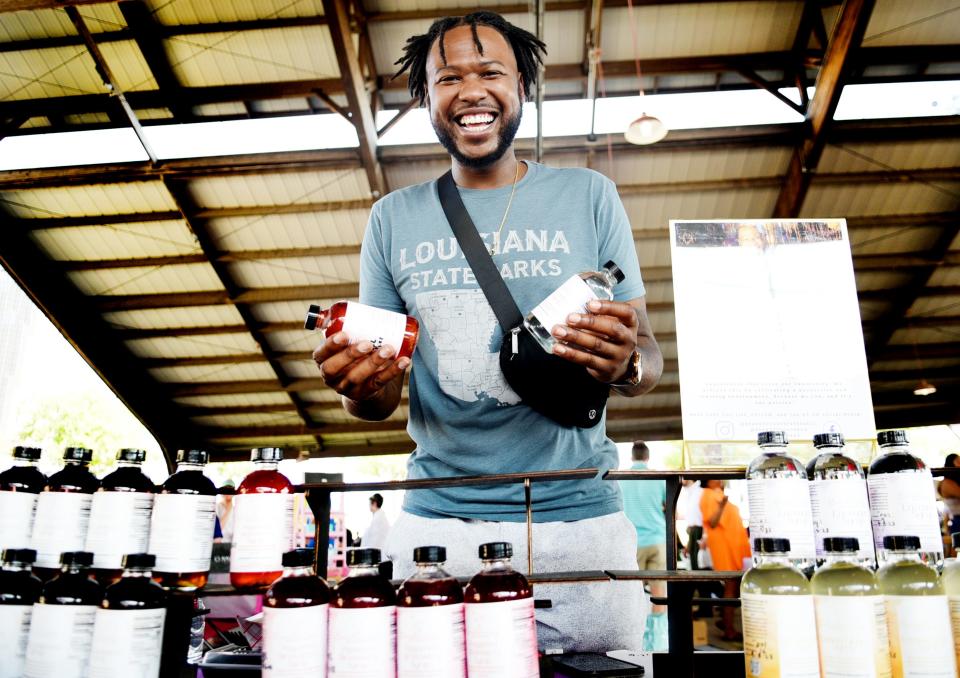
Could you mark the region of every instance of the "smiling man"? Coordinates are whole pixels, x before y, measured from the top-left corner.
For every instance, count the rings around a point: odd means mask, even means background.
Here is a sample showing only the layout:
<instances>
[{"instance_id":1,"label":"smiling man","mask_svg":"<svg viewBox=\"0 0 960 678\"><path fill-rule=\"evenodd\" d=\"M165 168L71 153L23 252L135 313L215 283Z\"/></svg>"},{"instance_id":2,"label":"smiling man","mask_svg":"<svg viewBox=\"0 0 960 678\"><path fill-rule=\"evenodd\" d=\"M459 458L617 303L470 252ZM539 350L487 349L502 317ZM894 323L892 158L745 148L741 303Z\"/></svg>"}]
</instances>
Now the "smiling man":
<instances>
[{"instance_id":1,"label":"smiling man","mask_svg":"<svg viewBox=\"0 0 960 678\"><path fill-rule=\"evenodd\" d=\"M398 65L408 74L410 91L427 107L439 140L451 157L452 173L464 203L520 309L525 314L571 276L614 260L625 273L612 301L592 302L586 314L572 315L551 330L559 341L553 353L584 367L592 377L628 397L648 392L658 381L663 361L647 319L642 282L631 229L613 182L586 169L556 169L517 158L512 144L546 47L532 35L488 11L436 21L426 34L410 37ZM503 333L457 243L439 202L436 180L390 193L374 205L361 250L360 301L417 317L422 327L409 382L409 434L417 445L407 464L410 479L575 468L617 468L618 457L614 443L606 436L604 423L588 429L562 426L527 407L507 383L497 362ZM518 484L409 490L385 549L400 578L412 573L412 548L430 543L447 546L449 571L463 577L478 571L477 545L490 541L511 541L518 561L526 562L525 494ZM635 569L636 532L623 513L618 484L595 479L536 484L533 489L535 571ZM550 599L553 607L537 611L538 633L541 649L585 650L640 649L646 605L637 583L536 586L535 597ZM350 345L346 336L335 333L313 352L324 381L342 395L346 411L365 420L383 420L398 409L408 358L395 359L393 347L374 348L368 341Z\"/></svg>"}]
</instances>

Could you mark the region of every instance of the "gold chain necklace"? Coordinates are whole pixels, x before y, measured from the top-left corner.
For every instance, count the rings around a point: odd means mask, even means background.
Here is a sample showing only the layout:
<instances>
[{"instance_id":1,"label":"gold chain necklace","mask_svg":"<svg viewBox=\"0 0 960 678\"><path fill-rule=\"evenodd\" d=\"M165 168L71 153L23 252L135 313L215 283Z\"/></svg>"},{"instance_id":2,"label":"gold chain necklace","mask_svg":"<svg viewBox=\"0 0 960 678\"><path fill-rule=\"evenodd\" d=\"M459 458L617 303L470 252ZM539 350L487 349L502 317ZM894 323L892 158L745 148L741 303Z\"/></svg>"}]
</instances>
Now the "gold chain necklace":
<instances>
[{"instance_id":1,"label":"gold chain necklace","mask_svg":"<svg viewBox=\"0 0 960 678\"><path fill-rule=\"evenodd\" d=\"M511 193L504 213L497 231L491 243L489 250L489 254L495 257L498 253L497 244L503 228L507 219L515 194L519 177L521 161L517 160L516 170Z\"/></svg>"}]
</instances>

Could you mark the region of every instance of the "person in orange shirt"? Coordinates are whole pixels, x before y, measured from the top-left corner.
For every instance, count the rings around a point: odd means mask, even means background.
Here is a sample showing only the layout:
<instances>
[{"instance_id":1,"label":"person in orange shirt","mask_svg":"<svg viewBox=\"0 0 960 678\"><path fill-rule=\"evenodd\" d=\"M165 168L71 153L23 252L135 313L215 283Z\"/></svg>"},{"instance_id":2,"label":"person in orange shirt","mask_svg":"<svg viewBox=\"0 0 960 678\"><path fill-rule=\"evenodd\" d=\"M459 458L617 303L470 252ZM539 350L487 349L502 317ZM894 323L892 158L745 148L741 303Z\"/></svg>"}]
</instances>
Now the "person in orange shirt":
<instances>
[{"instance_id":1,"label":"person in orange shirt","mask_svg":"<svg viewBox=\"0 0 960 678\"><path fill-rule=\"evenodd\" d=\"M702 484L704 488L700 503L706 540L706 545L709 550L714 571L742 571L745 560L751 556L749 539L737 506L729 501L729 497L725 496L722 480L711 479ZM734 628L734 608L730 606L723 606L722 621L725 640L739 640L743 637ZM724 584L724 596L729 599L738 595L738 582L734 580L726 580Z\"/></svg>"}]
</instances>

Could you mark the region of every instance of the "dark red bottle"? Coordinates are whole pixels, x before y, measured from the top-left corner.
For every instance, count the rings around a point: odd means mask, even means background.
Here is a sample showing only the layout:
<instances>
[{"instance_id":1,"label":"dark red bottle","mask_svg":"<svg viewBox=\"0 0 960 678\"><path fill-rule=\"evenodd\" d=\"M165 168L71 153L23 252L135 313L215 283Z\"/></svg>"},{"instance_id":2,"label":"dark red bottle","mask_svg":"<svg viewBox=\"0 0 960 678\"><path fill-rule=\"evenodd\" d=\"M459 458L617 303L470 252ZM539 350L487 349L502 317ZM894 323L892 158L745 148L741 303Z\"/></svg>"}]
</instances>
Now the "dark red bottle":
<instances>
[{"instance_id":1,"label":"dark red bottle","mask_svg":"<svg viewBox=\"0 0 960 678\"><path fill-rule=\"evenodd\" d=\"M305 322L305 329L312 330L323 329L327 338L343 330L350 338L352 344L366 340L371 342L376 349L387 344L396 350L395 358L412 357L419 336L419 323L414 317L355 302L339 301L324 311L319 305L310 305Z\"/></svg>"},{"instance_id":2,"label":"dark red bottle","mask_svg":"<svg viewBox=\"0 0 960 678\"><path fill-rule=\"evenodd\" d=\"M13 451L15 465L0 473L0 549L21 549L30 546L38 496L46 484L46 476L36 467L41 455L41 448L17 446Z\"/></svg>"},{"instance_id":3,"label":"dark red bottle","mask_svg":"<svg viewBox=\"0 0 960 678\"><path fill-rule=\"evenodd\" d=\"M268 586L282 574L282 556L292 547L294 486L277 468L284 455L281 448L256 448L250 453L255 469L240 483L233 501L234 525L230 556L230 583L237 588L263 587Z\"/></svg>"},{"instance_id":4,"label":"dark red bottle","mask_svg":"<svg viewBox=\"0 0 960 678\"><path fill-rule=\"evenodd\" d=\"M3 550L0 568L0 675L9 676L22 676L33 605L39 600L43 585L39 578L31 574L31 566L37 554L33 549L11 549Z\"/></svg>"}]
</instances>

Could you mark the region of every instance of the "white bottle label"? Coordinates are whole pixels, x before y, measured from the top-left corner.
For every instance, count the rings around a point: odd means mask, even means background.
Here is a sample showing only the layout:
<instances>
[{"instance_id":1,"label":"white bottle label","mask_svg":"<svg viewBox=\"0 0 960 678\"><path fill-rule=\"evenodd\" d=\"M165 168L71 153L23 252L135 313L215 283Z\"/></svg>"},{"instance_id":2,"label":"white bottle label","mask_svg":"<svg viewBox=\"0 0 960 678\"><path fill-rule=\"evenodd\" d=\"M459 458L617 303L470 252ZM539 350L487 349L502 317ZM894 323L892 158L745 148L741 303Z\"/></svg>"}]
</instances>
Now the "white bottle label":
<instances>
[{"instance_id":1,"label":"white bottle label","mask_svg":"<svg viewBox=\"0 0 960 678\"><path fill-rule=\"evenodd\" d=\"M98 609L96 613L91 652L89 678L157 678L160 670L163 631L166 612L165 608L138 610L116 610Z\"/></svg>"},{"instance_id":2,"label":"white bottle label","mask_svg":"<svg viewBox=\"0 0 960 678\"><path fill-rule=\"evenodd\" d=\"M29 548L33 528L38 494L19 491L0 491L0 550L8 548Z\"/></svg>"},{"instance_id":3,"label":"white bottle label","mask_svg":"<svg viewBox=\"0 0 960 678\"><path fill-rule=\"evenodd\" d=\"M95 553L93 567L105 569L121 569L123 555L147 552L150 530L150 523L154 497L153 493L101 491L93 495L89 530L87 536L85 550Z\"/></svg>"},{"instance_id":4,"label":"white bottle label","mask_svg":"<svg viewBox=\"0 0 960 678\"><path fill-rule=\"evenodd\" d=\"M890 643L890 654L894 678L957 678L956 661L950 625L950 614L946 596L939 595L923 596L903 596L885 595Z\"/></svg>"},{"instance_id":5,"label":"white bottle label","mask_svg":"<svg viewBox=\"0 0 960 678\"><path fill-rule=\"evenodd\" d=\"M92 498L90 494L75 492L41 492L38 499L36 519L32 537L32 548L37 551L37 558L33 566L45 568L58 568L60 563L60 555L64 552L83 550L87 534Z\"/></svg>"},{"instance_id":6,"label":"white bottle label","mask_svg":"<svg viewBox=\"0 0 960 678\"><path fill-rule=\"evenodd\" d=\"M768 478L748 480L749 514L751 539L767 537L790 539L790 556L796 558L815 558L814 534L812 526L813 520L807 479L797 477L790 478Z\"/></svg>"},{"instance_id":7,"label":"white bottle label","mask_svg":"<svg viewBox=\"0 0 960 678\"><path fill-rule=\"evenodd\" d=\"M327 674L327 648L328 604L296 608L283 608L263 607L263 678L324 678Z\"/></svg>"},{"instance_id":8,"label":"white bottle label","mask_svg":"<svg viewBox=\"0 0 960 678\"><path fill-rule=\"evenodd\" d=\"M282 570L282 555L291 549L293 530L293 494L251 494L238 494L234 499L234 527L230 555L230 571L235 573L254 572L273 572Z\"/></svg>"},{"instance_id":9,"label":"white bottle label","mask_svg":"<svg viewBox=\"0 0 960 678\"><path fill-rule=\"evenodd\" d=\"M818 479L810 482L810 499L816 543L816 556L825 557L824 539L830 537L856 537L859 543L858 558L874 558L874 549L870 513L865 480L858 478L843 478L841 479Z\"/></svg>"},{"instance_id":10,"label":"white bottle label","mask_svg":"<svg viewBox=\"0 0 960 678\"><path fill-rule=\"evenodd\" d=\"M32 605L0 605L0 678L20 678L23 674L24 663L32 610Z\"/></svg>"},{"instance_id":11,"label":"white bottle label","mask_svg":"<svg viewBox=\"0 0 960 678\"><path fill-rule=\"evenodd\" d=\"M834 596L818 595L814 597L822 678L891 678L891 667L888 646L888 632L884 600L882 596Z\"/></svg>"},{"instance_id":12,"label":"white bottle label","mask_svg":"<svg viewBox=\"0 0 960 678\"><path fill-rule=\"evenodd\" d=\"M515 600L489 603L471 603L465 605L465 617L468 675L472 678L539 678L536 629L533 598Z\"/></svg>"},{"instance_id":13,"label":"white bottle label","mask_svg":"<svg viewBox=\"0 0 960 678\"><path fill-rule=\"evenodd\" d=\"M407 320L407 315L352 302L347 302L342 322L342 329L350 338L351 343L357 343L364 340L370 341L376 349L387 344L399 352L403 342Z\"/></svg>"},{"instance_id":14,"label":"white bottle label","mask_svg":"<svg viewBox=\"0 0 960 678\"><path fill-rule=\"evenodd\" d=\"M812 596L806 595L763 595L744 593L741 597L746 674L748 678L820 678L814 606Z\"/></svg>"},{"instance_id":15,"label":"white bottle label","mask_svg":"<svg viewBox=\"0 0 960 678\"><path fill-rule=\"evenodd\" d=\"M25 665L25 678L86 678L97 606L35 604L33 608Z\"/></svg>"},{"instance_id":16,"label":"white bottle label","mask_svg":"<svg viewBox=\"0 0 960 678\"><path fill-rule=\"evenodd\" d=\"M867 479L875 545L878 551L882 549L884 536L913 535L920 537L922 551L942 554L943 550L933 482L929 470L920 471L870 475Z\"/></svg>"},{"instance_id":17,"label":"white bottle label","mask_svg":"<svg viewBox=\"0 0 960 678\"><path fill-rule=\"evenodd\" d=\"M960 596L949 596L948 600L951 620L951 624L954 642L954 649L959 673L960 671Z\"/></svg>"},{"instance_id":18,"label":"white bottle label","mask_svg":"<svg viewBox=\"0 0 960 678\"><path fill-rule=\"evenodd\" d=\"M425 607L399 607L397 613L397 652L398 678L462 678L466 675L464 621L464 603L456 604Z\"/></svg>"},{"instance_id":19,"label":"white bottle label","mask_svg":"<svg viewBox=\"0 0 960 678\"><path fill-rule=\"evenodd\" d=\"M587 303L598 298L593 291L578 274L570 278L533 309L531 313L549 333L555 325L567 325L567 315L574 313L585 314Z\"/></svg>"},{"instance_id":20,"label":"white bottle label","mask_svg":"<svg viewBox=\"0 0 960 678\"><path fill-rule=\"evenodd\" d=\"M329 608L329 638L328 665L330 678L396 678L395 636L396 606L373 608L344 609L333 607Z\"/></svg>"},{"instance_id":21,"label":"white bottle label","mask_svg":"<svg viewBox=\"0 0 960 678\"><path fill-rule=\"evenodd\" d=\"M158 494L155 500L151 526L149 552L157 556L155 571L176 573L199 572L209 571L215 522L215 496L173 494Z\"/></svg>"}]
</instances>

